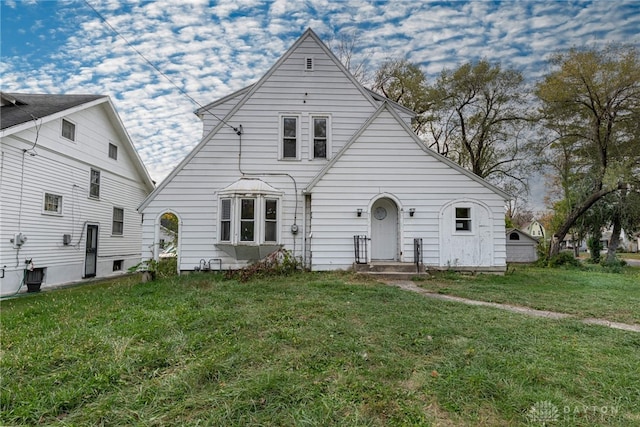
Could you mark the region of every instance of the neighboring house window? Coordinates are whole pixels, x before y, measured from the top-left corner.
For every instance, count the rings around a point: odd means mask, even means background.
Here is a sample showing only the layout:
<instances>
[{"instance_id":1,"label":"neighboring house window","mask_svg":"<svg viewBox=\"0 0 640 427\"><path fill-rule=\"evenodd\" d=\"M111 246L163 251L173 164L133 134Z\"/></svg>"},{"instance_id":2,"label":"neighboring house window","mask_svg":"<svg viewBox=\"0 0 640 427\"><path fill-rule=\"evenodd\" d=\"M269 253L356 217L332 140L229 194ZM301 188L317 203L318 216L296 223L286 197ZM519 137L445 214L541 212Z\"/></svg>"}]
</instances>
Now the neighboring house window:
<instances>
[{"instance_id":1,"label":"neighboring house window","mask_svg":"<svg viewBox=\"0 0 640 427\"><path fill-rule=\"evenodd\" d=\"M112 234L113 235L122 236L124 227L124 209L114 207L113 210Z\"/></svg>"},{"instance_id":2,"label":"neighboring house window","mask_svg":"<svg viewBox=\"0 0 640 427\"><path fill-rule=\"evenodd\" d=\"M220 231L220 241L227 242L231 241L231 205L232 199L221 199Z\"/></svg>"},{"instance_id":3,"label":"neighboring house window","mask_svg":"<svg viewBox=\"0 0 640 427\"><path fill-rule=\"evenodd\" d=\"M100 171L92 169L91 168L90 177L90 191L89 193L90 197L95 198L99 198L100 194Z\"/></svg>"},{"instance_id":4,"label":"neighboring house window","mask_svg":"<svg viewBox=\"0 0 640 427\"><path fill-rule=\"evenodd\" d=\"M296 116L281 116L281 138L282 144L281 159L298 159L299 149L298 150L299 134L299 128L298 123L300 119Z\"/></svg>"},{"instance_id":5,"label":"neighboring house window","mask_svg":"<svg viewBox=\"0 0 640 427\"><path fill-rule=\"evenodd\" d=\"M253 242L255 233L255 199L241 199L240 232L240 241L245 242Z\"/></svg>"},{"instance_id":6,"label":"neighboring house window","mask_svg":"<svg viewBox=\"0 0 640 427\"><path fill-rule=\"evenodd\" d=\"M62 196L50 193L45 193L44 202L44 212L52 214L62 214Z\"/></svg>"},{"instance_id":7,"label":"neighboring house window","mask_svg":"<svg viewBox=\"0 0 640 427\"><path fill-rule=\"evenodd\" d=\"M63 137L72 141L75 141L75 124L65 119L62 119L62 135Z\"/></svg>"},{"instance_id":8,"label":"neighboring house window","mask_svg":"<svg viewBox=\"0 0 640 427\"><path fill-rule=\"evenodd\" d=\"M465 207L456 207L455 210L456 219L455 217L455 227L456 231L471 231L471 208Z\"/></svg>"},{"instance_id":9,"label":"neighboring house window","mask_svg":"<svg viewBox=\"0 0 640 427\"><path fill-rule=\"evenodd\" d=\"M277 199L265 199L265 227L264 238L265 242L277 242L277 203L278 203Z\"/></svg>"},{"instance_id":10,"label":"neighboring house window","mask_svg":"<svg viewBox=\"0 0 640 427\"><path fill-rule=\"evenodd\" d=\"M109 152L108 154L111 159L117 160L118 148L117 146L111 143L109 143Z\"/></svg>"},{"instance_id":11,"label":"neighboring house window","mask_svg":"<svg viewBox=\"0 0 640 427\"><path fill-rule=\"evenodd\" d=\"M330 126L329 117L325 116L311 116L311 131L313 147L312 146L313 154L313 158L326 159L330 150L329 143Z\"/></svg>"}]
</instances>

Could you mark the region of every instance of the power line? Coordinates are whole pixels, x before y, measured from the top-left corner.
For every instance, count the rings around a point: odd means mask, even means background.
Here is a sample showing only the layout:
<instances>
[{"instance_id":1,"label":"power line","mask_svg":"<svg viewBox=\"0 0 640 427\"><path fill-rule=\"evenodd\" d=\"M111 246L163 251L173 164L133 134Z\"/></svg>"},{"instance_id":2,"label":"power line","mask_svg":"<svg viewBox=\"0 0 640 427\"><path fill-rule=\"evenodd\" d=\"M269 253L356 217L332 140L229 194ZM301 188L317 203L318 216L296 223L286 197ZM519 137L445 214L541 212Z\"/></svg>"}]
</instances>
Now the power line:
<instances>
[{"instance_id":1,"label":"power line","mask_svg":"<svg viewBox=\"0 0 640 427\"><path fill-rule=\"evenodd\" d=\"M111 31L121 38L130 48L163 77L183 95L189 99L192 102L201 108L207 111L214 117L227 126L232 129L239 135L242 131L242 130L231 125L201 104L170 79L167 75L148 59L137 49L121 34L109 23L105 17L86 0L83 2L103 21L105 25L109 27Z\"/></svg>"}]
</instances>

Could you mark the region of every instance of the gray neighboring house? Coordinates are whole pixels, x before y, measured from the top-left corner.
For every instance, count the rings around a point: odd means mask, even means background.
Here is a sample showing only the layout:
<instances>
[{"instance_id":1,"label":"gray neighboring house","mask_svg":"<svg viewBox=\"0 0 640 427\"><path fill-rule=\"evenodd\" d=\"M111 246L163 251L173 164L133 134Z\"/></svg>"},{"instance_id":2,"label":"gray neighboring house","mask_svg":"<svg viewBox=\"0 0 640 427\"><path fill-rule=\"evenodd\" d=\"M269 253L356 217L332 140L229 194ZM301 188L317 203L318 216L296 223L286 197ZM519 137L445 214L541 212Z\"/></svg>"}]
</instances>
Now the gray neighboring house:
<instances>
[{"instance_id":1,"label":"gray neighboring house","mask_svg":"<svg viewBox=\"0 0 640 427\"><path fill-rule=\"evenodd\" d=\"M91 278L121 274L140 261L141 217L136 208L153 189L154 185L109 97L102 95L72 95L11 93L1 92L0 158L0 295L10 295L37 282L43 287Z\"/></svg>"}]
</instances>

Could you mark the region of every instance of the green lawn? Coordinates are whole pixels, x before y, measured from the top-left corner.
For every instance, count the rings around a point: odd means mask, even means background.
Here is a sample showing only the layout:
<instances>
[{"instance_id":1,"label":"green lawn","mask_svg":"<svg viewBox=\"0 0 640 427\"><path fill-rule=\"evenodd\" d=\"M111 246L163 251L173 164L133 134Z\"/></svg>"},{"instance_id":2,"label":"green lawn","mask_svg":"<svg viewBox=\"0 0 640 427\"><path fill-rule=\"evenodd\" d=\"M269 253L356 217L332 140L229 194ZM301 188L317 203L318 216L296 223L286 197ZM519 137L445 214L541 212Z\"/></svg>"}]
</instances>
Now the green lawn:
<instances>
[{"instance_id":1,"label":"green lawn","mask_svg":"<svg viewBox=\"0 0 640 427\"><path fill-rule=\"evenodd\" d=\"M599 266L590 266L583 269L574 268L558 269L539 268L524 266L512 266L504 276L490 275L482 275L472 276L446 272L434 274L418 282L420 286L430 291L486 301L519 305L537 309L564 312L584 318L597 317L619 322L640 324L640 268L626 267L622 273L607 272Z\"/></svg>"},{"instance_id":2,"label":"green lawn","mask_svg":"<svg viewBox=\"0 0 640 427\"><path fill-rule=\"evenodd\" d=\"M627 426L640 424L640 334L584 325L572 320L555 321L533 318L484 307L474 307L429 299L394 287L364 281L347 274L302 274L287 278L254 280L243 284L209 275L190 275L143 284L132 278L22 297L2 302L2 336L0 425L191 425L380 426L395 425L486 426L543 425L541 415L554 416L553 426ZM532 412L546 405L558 412Z\"/></svg>"}]
</instances>

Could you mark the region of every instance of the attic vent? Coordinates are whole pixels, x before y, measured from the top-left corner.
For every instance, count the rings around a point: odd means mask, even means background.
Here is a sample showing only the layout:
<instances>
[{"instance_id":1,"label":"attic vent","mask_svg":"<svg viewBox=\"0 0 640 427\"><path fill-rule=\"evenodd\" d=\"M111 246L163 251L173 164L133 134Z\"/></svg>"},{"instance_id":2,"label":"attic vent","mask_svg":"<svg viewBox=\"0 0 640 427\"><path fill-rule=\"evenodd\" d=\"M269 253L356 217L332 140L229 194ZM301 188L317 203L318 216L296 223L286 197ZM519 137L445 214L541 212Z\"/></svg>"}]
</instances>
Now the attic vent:
<instances>
[{"instance_id":1,"label":"attic vent","mask_svg":"<svg viewBox=\"0 0 640 427\"><path fill-rule=\"evenodd\" d=\"M309 57L308 56L305 60L305 71L313 71L313 66L314 66L313 62L313 58Z\"/></svg>"}]
</instances>

